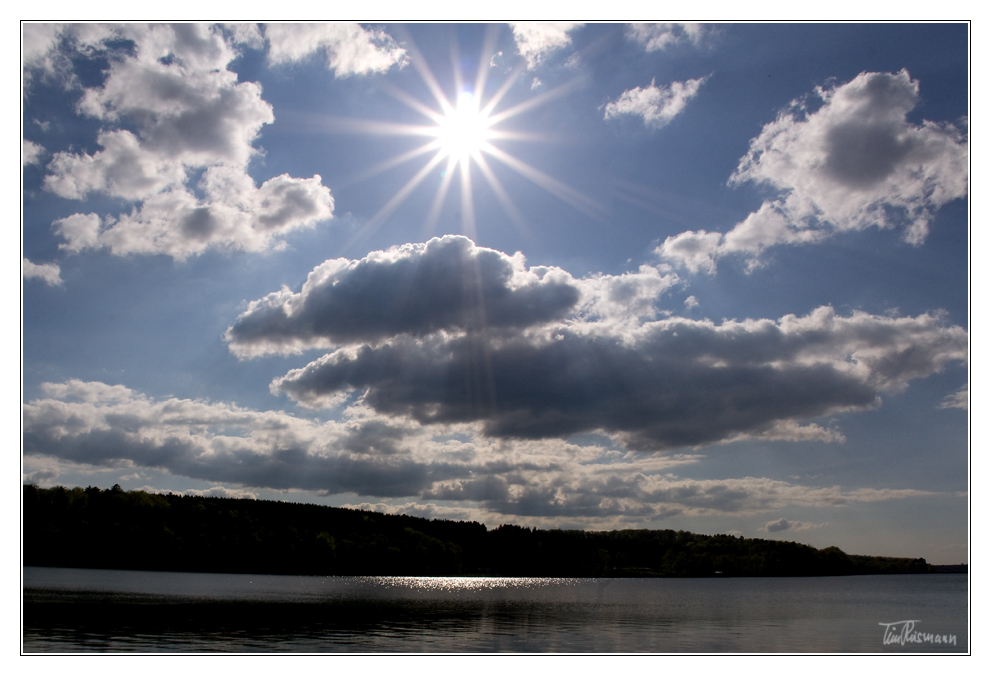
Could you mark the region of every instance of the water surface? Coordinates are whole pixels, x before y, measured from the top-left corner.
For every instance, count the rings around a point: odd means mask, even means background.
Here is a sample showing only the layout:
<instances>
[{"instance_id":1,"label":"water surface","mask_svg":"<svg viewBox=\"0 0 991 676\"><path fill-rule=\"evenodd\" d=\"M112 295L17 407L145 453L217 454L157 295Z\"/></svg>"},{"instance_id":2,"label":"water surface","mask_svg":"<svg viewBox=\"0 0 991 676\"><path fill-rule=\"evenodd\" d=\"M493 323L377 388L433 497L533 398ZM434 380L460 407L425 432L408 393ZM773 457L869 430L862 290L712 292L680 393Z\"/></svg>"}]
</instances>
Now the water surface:
<instances>
[{"instance_id":1,"label":"water surface","mask_svg":"<svg viewBox=\"0 0 991 676\"><path fill-rule=\"evenodd\" d=\"M556 652L560 653L797 652L967 652L967 575L907 575L795 578L662 579L323 577L120 571L24 567L24 652ZM916 620L915 631L956 637L956 644L883 644L886 623Z\"/></svg>"}]
</instances>

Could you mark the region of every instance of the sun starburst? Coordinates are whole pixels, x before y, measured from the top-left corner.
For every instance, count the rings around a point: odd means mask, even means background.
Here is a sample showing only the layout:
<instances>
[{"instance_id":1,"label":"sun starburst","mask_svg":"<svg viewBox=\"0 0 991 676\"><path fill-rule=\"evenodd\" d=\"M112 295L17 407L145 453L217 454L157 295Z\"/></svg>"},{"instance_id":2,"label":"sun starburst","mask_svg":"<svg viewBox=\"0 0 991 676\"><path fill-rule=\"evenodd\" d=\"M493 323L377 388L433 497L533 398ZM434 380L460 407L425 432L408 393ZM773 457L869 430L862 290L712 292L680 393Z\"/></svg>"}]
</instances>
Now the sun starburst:
<instances>
[{"instance_id":1,"label":"sun starburst","mask_svg":"<svg viewBox=\"0 0 991 676\"><path fill-rule=\"evenodd\" d=\"M456 106L447 109L443 118L439 123L436 130L437 139L442 156L452 158L459 163L467 162L471 157L477 158L488 140L494 135L489 129L491 125L487 114L480 110L477 101L471 92L463 91L458 96Z\"/></svg>"},{"instance_id":2,"label":"sun starburst","mask_svg":"<svg viewBox=\"0 0 991 676\"><path fill-rule=\"evenodd\" d=\"M496 144L501 140L548 142L550 138L496 127L515 117L572 91L576 83L571 82L529 98L504 110L495 111L522 73L522 67L509 75L496 92L486 97L487 68L480 66L473 87L465 85L457 66L454 73L455 96L452 103L415 46L410 41L408 50L413 64L437 103L435 108L399 89L383 85L384 90L405 105L427 118L432 124L418 125L335 119L327 126L344 132L428 137L428 142L387 160L356 177L365 179L424 155L432 154L425 164L368 220L356 238L366 236L380 225L446 160L432 205L424 223L424 232L429 235L436 223L455 176L460 178L462 232L471 237L475 237L475 221L472 176L474 172L480 173L513 223L522 230L527 228L526 222L486 158L493 159L586 214L602 220L604 209L597 202L526 163ZM488 40L479 63L488 63L486 51L492 47Z\"/></svg>"}]
</instances>

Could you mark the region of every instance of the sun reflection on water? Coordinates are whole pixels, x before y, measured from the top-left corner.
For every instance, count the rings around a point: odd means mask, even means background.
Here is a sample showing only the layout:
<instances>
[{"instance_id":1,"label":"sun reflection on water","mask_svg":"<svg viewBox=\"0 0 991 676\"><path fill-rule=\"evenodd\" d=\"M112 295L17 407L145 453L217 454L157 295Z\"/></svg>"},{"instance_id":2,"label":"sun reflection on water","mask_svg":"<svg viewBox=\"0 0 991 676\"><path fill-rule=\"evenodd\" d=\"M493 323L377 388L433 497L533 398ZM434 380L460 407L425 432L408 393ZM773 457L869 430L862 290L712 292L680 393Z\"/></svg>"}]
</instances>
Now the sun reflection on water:
<instances>
[{"instance_id":1,"label":"sun reflection on water","mask_svg":"<svg viewBox=\"0 0 991 676\"><path fill-rule=\"evenodd\" d=\"M578 582L577 578L498 577L497 577L386 577L362 578L367 581L373 581L384 586L405 588L418 591L474 591L504 589L532 589L542 587L549 587L572 586Z\"/></svg>"}]
</instances>

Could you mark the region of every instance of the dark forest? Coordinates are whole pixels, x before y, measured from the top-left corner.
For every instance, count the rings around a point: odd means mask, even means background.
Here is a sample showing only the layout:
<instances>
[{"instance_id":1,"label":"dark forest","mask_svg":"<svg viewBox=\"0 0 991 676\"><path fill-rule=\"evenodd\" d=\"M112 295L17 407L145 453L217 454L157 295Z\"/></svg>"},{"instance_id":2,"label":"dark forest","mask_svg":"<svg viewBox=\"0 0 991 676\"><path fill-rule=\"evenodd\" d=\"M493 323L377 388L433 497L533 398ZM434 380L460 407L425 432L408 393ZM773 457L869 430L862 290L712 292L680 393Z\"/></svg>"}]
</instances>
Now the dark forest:
<instances>
[{"instance_id":1,"label":"dark forest","mask_svg":"<svg viewBox=\"0 0 991 676\"><path fill-rule=\"evenodd\" d=\"M923 559L848 555L835 546L819 549L799 543L669 530L631 530L609 531L545 530L506 525L490 530L481 523L422 518L290 502L190 496L95 488L41 488L29 484L23 487L23 565L170 571L320 575L602 577L817 576L830 575L950 572L947 567L931 566Z\"/></svg>"}]
</instances>

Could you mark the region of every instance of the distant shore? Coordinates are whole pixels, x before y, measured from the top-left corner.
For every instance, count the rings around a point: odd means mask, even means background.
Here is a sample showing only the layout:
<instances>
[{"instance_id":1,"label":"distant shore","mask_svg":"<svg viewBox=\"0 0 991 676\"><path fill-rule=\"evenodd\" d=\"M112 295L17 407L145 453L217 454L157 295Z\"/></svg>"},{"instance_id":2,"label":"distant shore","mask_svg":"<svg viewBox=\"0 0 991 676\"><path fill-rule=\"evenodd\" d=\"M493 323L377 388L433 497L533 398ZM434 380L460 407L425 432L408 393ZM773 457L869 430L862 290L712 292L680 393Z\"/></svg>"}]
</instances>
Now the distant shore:
<instances>
[{"instance_id":1,"label":"distant shore","mask_svg":"<svg viewBox=\"0 0 991 676\"><path fill-rule=\"evenodd\" d=\"M932 565L921 559L850 555L835 547L820 549L794 542L666 530L585 531L531 529L507 524L491 530L476 522L437 520L314 505L258 500L153 494L112 488L43 488L23 486L24 565L37 566L202 572L326 575L595 577L775 577L894 574L968 573L968 564Z\"/></svg>"}]
</instances>

